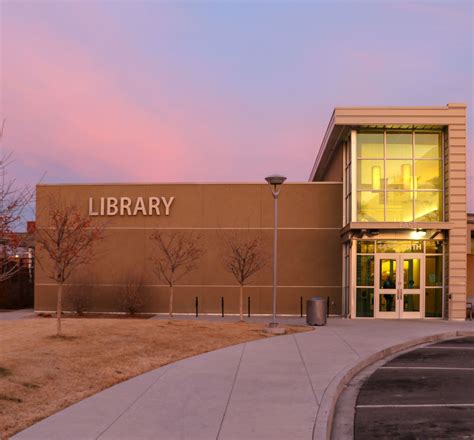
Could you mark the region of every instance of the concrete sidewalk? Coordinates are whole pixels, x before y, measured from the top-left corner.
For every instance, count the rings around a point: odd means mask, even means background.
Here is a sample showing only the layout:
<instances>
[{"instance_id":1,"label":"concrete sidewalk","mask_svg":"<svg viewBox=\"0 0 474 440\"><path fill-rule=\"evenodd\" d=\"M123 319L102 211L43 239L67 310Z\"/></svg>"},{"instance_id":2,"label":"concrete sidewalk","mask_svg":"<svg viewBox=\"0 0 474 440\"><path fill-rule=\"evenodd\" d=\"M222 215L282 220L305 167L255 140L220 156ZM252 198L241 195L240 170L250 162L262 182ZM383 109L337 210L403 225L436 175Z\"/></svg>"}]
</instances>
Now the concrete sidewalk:
<instances>
[{"instance_id":1,"label":"concrete sidewalk","mask_svg":"<svg viewBox=\"0 0 474 440\"><path fill-rule=\"evenodd\" d=\"M15 320L29 318L35 318L36 316L33 309L21 309L17 310L2 310L0 313L0 321L5 320Z\"/></svg>"},{"instance_id":2,"label":"concrete sidewalk","mask_svg":"<svg viewBox=\"0 0 474 440\"><path fill-rule=\"evenodd\" d=\"M286 439L324 439L327 435L335 402L344 383L369 363L412 345L442 337L454 337L458 333L474 332L474 322L345 320L335 318L328 321L328 325L307 333L269 338L222 349L171 364L117 385L80 402L52 416L16 435L15 439L187 439Z\"/></svg>"}]
</instances>

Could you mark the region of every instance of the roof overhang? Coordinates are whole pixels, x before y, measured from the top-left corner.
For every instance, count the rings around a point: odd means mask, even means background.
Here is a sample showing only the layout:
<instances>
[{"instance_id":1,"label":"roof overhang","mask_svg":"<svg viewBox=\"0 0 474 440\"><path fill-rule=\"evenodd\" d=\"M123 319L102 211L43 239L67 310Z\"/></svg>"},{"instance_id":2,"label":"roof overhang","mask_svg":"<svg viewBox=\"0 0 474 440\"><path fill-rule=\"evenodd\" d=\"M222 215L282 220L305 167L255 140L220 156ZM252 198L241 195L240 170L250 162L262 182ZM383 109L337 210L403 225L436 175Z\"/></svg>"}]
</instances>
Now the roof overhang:
<instances>
[{"instance_id":1,"label":"roof overhang","mask_svg":"<svg viewBox=\"0 0 474 440\"><path fill-rule=\"evenodd\" d=\"M448 104L447 106L427 107L336 107L333 112L308 181L316 181L321 179L335 151L338 147L342 138L352 129L359 127L374 128L438 128L457 122L460 116L466 116L466 104Z\"/></svg>"}]
</instances>

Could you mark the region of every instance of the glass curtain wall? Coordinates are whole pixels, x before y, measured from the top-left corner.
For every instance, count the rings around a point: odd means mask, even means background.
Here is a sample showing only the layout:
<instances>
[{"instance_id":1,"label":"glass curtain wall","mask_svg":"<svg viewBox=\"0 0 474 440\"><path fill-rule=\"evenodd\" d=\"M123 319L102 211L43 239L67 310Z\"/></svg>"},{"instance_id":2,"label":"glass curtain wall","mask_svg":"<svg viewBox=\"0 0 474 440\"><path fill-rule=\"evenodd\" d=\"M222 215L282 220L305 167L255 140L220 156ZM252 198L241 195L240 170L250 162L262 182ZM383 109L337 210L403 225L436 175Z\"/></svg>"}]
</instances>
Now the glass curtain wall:
<instances>
[{"instance_id":1,"label":"glass curtain wall","mask_svg":"<svg viewBox=\"0 0 474 440\"><path fill-rule=\"evenodd\" d=\"M387 254L392 253L396 254L425 253L425 318L441 318L443 310L443 291L444 287L443 268L443 240L356 240L356 317L374 317L374 274L375 254L380 253ZM414 279L414 287L418 284L419 288L420 280L413 276L409 279ZM407 262L407 275L415 268L409 266ZM383 286L383 282L379 284Z\"/></svg>"},{"instance_id":2,"label":"glass curtain wall","mask_svg":"<svg viewBox=\"0 0 474 440\"><path fill-rule=\"evenodd\" d=\"M380 222L415 222L443 221L443 163L441 139L441 132L413 131L358 131L356 137L357 171L357 221Z\"/></svg>"}]
</instances>

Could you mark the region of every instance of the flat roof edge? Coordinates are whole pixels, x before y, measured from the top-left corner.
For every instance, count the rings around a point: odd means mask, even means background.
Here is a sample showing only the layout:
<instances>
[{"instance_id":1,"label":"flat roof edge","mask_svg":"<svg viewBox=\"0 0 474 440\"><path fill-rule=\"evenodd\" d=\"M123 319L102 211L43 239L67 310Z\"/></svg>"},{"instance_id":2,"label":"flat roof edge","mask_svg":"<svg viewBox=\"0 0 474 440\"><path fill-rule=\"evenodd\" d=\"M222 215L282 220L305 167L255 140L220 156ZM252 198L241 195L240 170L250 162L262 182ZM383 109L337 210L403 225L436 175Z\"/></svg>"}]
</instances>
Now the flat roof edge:
<instances>
[{"instance_id":1,"label":"flat roof edge","mask_svg":"<svg viewBox=\"0 0 474 440\"><path fill-rule=\"evenodd\" d=\"M103 183L42 183L36 184L36 187L54 187L77 186L139 186L162 185L234 185L264 185L268 186L268 183L264 182L121 182L107 182ZM302 181L300 182L285 182L283 186L292 185L312 185L317 184L342 185L342 182L336 182L324 181L314 182Z\"/></svg>"}]
</instances>

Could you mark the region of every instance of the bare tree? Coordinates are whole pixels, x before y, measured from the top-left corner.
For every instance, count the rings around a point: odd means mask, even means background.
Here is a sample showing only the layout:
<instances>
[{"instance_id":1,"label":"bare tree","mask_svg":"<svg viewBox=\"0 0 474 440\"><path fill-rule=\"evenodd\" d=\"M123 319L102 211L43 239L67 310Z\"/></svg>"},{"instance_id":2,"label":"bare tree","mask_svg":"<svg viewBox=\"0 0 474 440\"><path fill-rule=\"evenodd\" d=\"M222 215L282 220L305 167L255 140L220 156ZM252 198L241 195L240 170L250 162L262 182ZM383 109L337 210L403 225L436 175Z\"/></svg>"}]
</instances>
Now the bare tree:
<instances>
[{"instance_id":1,"label":"bare tree","mask_svg":"<svg viewBox=\"0 0 474 440\"><path fill-rule=\"evenodd\" d=\"M127 274L123 279L121 288L118 295L118 304L120 309L128 314L133 315L142 310L148 301L148 297L145 293L144 287L145 287L143 276L144 275L132 272Z\"/></svg>"},{"instance_id":2,"label":"bare tree","mask_svg":"<svg viewBox=\"0 0 474 440\"><path fill-rule=\"evenodd\" d=\"M1 153L0 154L0 282L4 281L13 276L20 270L20 258L14 258L24 246L25 234L20 234L14 231L24 219L25 212L32 202L34 195L33 189L28 185L19 185L14 178L9 176L8 170L13 161L12 157L12 153ZM5 120L3 120L0 130L0 142L2 142L5 124Z\"/></svg>"},{"instance_id":3,"label":"bare tree","mask_svg":"<svg viewBox=\"0 0 474 440\"><path fill-rule=\"evenodd\" d=\"M37 250L42 251L37 253L38 261L47 273L49 278L55 281L58 285L57 298L57 335L61 336L61 322L63 286L77 268L91 262L94 258L93 247L96 242L104 238L104 226L95 222L87 214L83 214L75 204L67 204L58 198L50 197L48 201L45 224L37 228L36 233ZM42 261L43 255L47 256L46 261Z\"/></svg>"},{"instance_id":4,"label":"bare tree","mask_svg":"<svg viewBox=\"0 0 474 440\"><path fill-rule=\"evenodd\" d=\"M262 269L268 263L268 255L265 251L263 239L260 235L251 236L248 232L244 234L237 232L232 232L225 235L222 239L225 245L226 252L223 258L224 268L234 276L240 287L240 295L239 303L240 321L243 321L243 292L244 286L248 284L251 277Z\"/></svg>"},{"instance_id":5,"label":"bare tree","mask_svg":"<svg viewBox=\"0 0 474 440\"><path fill-rule=\"evenodd\" d=\"M152 259L154 271L160 280L170 286L169 309L169 316L173 317L173 299L174 287L177 281L197 268L200 259L203 254L203 250L200 243L201 237L195 234L186 234L180 231L164 232L157 230L151 236L151 240L158 251Z\"/></svg>"}]
</instances>

